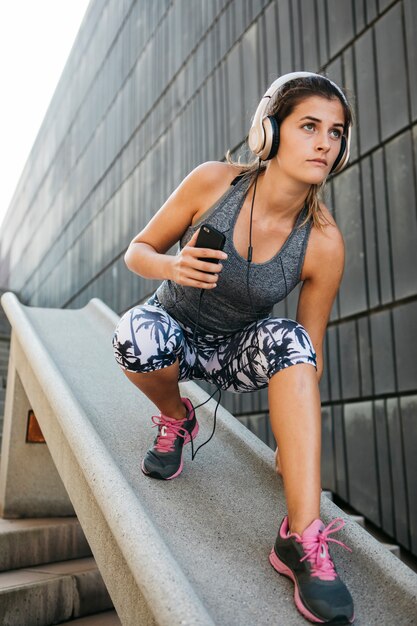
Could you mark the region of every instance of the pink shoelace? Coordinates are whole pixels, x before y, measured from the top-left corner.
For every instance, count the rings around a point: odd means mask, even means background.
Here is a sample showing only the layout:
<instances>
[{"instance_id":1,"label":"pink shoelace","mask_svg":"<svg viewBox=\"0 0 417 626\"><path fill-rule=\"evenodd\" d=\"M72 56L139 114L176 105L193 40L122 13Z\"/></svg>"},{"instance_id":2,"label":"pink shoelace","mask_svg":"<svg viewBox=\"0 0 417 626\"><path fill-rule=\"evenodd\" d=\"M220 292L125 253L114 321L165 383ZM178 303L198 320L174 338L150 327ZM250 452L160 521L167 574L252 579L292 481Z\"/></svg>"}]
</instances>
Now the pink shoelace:
<instances>
[{"instance_id":1,"label":"pink shoelace","mask_svg":"<svg viewBox=\"0 0 417 626\"><path fill-rule=\"evenodd\" d=\"M188 431L181 426L184 422L186 418L182 420L174 420L171 418L167 418L162 414L159 416L152 416L152 421L156 424L152 427L160 427L160 429L157 438L157 442L154 447L158 452L169 452L174 450L174 445L175 439L179 436L185 438L188 433Z\"/></svg>"},{"instance_id":2,"label":"pink shoelace","mask_svg":"<svg viewBox=\"0 0 417 626\"><path fill-rule=\"evenodd\" d=\"M297 540L303 547L306 554L300 561L308 559L312 566L312 576L317 577L323 580L333 580L338 577L329 553L328 542L331 541L340 545L351 552L353 551L343 543L329 537L329 535L340 530L346 524L342 518L335 518L331 523L315 536L306 537ZM336 527L334 525L340 522Z\"/></svg>"}]
</instances>

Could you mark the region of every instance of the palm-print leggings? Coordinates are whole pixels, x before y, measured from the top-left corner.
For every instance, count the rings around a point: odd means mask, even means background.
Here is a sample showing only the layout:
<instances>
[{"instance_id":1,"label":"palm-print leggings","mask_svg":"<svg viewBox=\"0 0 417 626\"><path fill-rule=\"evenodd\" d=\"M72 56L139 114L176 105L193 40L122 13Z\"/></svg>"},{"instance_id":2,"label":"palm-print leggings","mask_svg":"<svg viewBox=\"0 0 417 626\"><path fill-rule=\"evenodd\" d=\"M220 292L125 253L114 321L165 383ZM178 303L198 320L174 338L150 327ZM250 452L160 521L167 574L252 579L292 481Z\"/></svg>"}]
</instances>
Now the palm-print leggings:
<instances>
[{"instance_id":1,"label":"palm-print leggings","mask_svg":"<svg viewBox=\"0 0 417 626\"><path fill-rule=\"evenodd\" d=\"M212 335L197 333L193 342L193 331L176 320L164 309L154 295L148 302L141 306L134 307L126 312L119 321L113 336L113 345L116 361L125 370L142 373L158 370L171 365L179 359L179 381L196 379L208 381L225 390L236 392L248 392L267 387L270 378L281 369L300 363L309 363L316 367L316 355L310 339L305 329L295 321L283 318L267 318L256 321L239 331L229 335Z\"/></svg>"}]
</instances>

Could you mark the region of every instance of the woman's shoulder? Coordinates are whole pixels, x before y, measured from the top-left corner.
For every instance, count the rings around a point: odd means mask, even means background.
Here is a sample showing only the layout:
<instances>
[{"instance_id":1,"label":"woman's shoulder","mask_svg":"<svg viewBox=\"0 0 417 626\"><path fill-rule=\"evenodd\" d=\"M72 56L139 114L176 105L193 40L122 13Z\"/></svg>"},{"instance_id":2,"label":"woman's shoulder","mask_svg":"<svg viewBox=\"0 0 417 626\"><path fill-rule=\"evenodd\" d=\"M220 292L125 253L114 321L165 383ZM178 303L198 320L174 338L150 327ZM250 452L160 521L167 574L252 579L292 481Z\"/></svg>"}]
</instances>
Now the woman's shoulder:
<instances>
[{"instance_id":1,"label":"woman's shoulder","mask_svg":"<svg viewBox=\"0 0 417 626\"><path fill-rule=\"evenodd\" d=\"M197 167L188 175L187 180L189 192L192 194L195 200L195 204L198 208L198 214L202 213L215 203L227 190L240 171L236 166L224 162L210 161L202 164ZM195 214L194 219L199 216Z\"/></svg>"},{"instance_id":2,"label":"woman's shoulder","mask_svg":"<svg viewBox=\"0 0 417 626\"><path fill-rule=\"evenodd\" d=\"M240 169L236 166L225 162L213 161L209 161L203 163L195 168L190 174L189 176L195 184L206 187L210 187L214 185L224 185L229 186L235 177L240 174Z\"/></svg>"}]
</instances>

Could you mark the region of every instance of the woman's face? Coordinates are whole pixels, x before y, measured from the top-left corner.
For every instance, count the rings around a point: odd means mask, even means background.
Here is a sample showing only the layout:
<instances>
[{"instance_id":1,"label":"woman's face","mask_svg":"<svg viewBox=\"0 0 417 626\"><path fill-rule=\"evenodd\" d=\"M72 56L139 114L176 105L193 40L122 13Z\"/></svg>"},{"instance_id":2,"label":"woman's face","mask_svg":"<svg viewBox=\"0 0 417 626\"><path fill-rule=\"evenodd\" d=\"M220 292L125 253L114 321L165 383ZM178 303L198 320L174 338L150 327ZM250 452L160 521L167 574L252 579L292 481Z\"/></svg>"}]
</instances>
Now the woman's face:
<instances>
[{"instance_id":1,"label":"woman's face","mask_svg":"<svg viewBox=\"0 0 417 626\"><path fill-rule=\"evenodd\" d=\"M343 107L338 98L330 100L320 96L311 96L299 103L280 125L280 141L279 148L276 158L279 166L286 174L295 179L310 184L320 184L328 175L340 151L344 122L344 114Z\"/></svg>"}]
</instances>

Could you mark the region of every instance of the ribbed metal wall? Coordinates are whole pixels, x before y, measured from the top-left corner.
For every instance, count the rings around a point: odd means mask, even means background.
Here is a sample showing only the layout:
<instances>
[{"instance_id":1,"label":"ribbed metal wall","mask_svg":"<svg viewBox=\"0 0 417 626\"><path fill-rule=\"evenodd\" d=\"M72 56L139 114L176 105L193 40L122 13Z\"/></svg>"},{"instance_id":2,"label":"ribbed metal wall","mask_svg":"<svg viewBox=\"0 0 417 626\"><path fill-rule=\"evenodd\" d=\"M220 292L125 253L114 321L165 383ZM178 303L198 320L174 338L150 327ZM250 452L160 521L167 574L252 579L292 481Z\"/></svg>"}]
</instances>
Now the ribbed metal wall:
<instances>
[{"instance_id":1,"label":"ribbed metal wall","mask_svg":"<svg viewBox=\"0 0 417 626\"><path fill-rule=\"evenodd\" d=\"M412 0L135 0L93 0L27 163L0 235L0 285L15 290L30 305L77 308L96 295L120 313L146 297L157 284L138 278L126 269L122 259L127 245L189 171L204 160L222 159L227 148L240 149L258 100L269 83L282 73L302 69L317 71L321 69L355 95L356 122L350 166L330 184L327 200L345 237L347 252L345 277L332 313L325 345L325 369L321 386L323 406L323 482L404 546L417 554L417 334L417 219L416 215L417 139L417 4ZM273 447L267 416L266 392L238 396L226 395L224 404ZM298 289L276 311L278 315L295 317Z\"/></svg>"}]
</instances>

